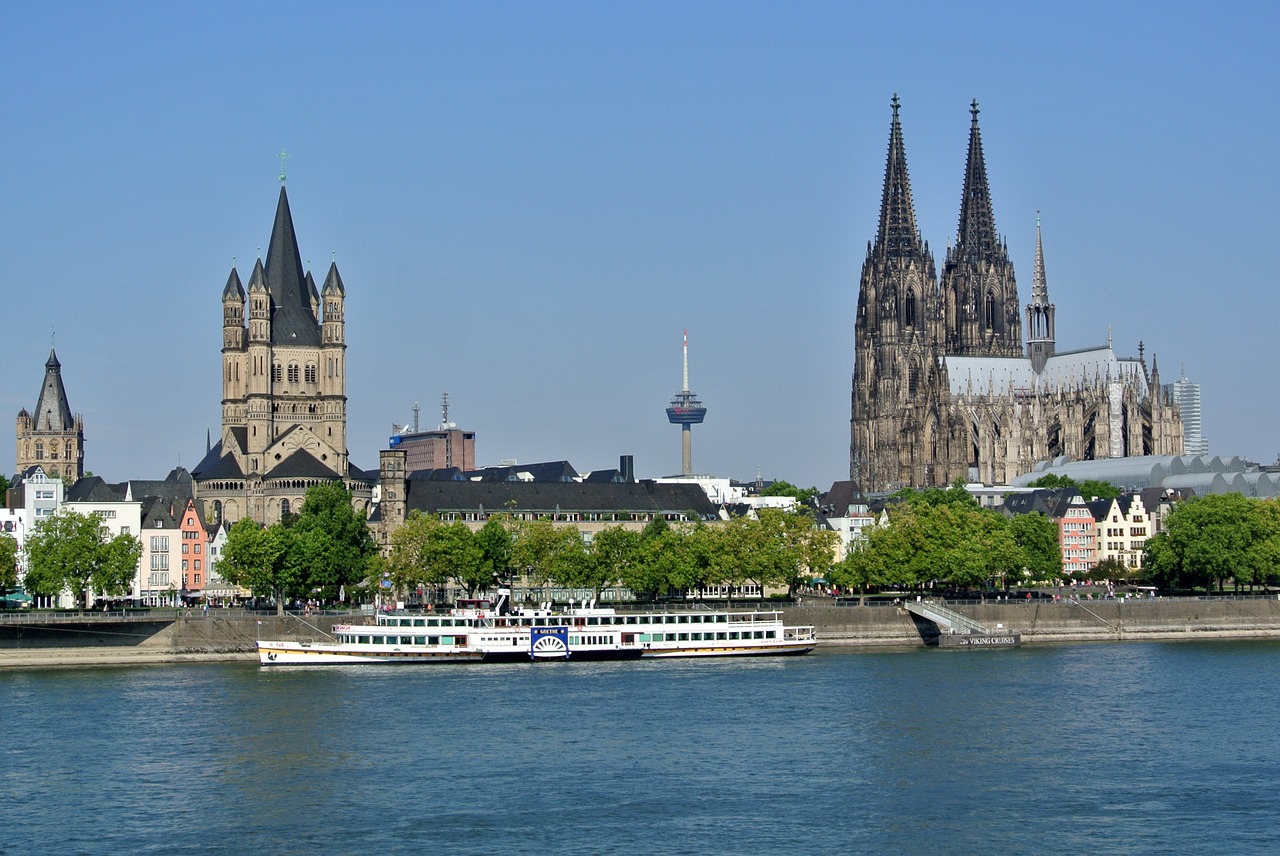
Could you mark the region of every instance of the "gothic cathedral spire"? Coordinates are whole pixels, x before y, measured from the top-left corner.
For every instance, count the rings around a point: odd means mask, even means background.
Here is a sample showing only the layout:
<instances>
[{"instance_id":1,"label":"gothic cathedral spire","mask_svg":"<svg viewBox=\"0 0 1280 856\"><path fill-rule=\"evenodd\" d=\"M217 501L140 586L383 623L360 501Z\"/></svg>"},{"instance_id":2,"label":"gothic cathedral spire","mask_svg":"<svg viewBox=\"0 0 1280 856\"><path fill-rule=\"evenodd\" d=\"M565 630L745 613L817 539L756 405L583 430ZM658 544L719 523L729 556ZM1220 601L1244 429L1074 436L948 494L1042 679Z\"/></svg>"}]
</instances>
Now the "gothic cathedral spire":
<instances>
[{"instance_id":1,"label":"gothic cathedral spire","mask_svg":"<svg viewBox=\"0 0 1280 856\"><path fill-rule=\"evenodd\" d=\"M855 361L852 395L851 440L851 478L876 490L895 484L920 484L926 478L923 451L930 446L935 426L932 406L940 380L938 363L933 357L940 336L937 281L934 260L917 230L899 114L899 101L896 95L892 98L892 116L878 231L862 268L855 325ZM914 414L916 433L908 435L886 417L908 410Z\"/></svg>"},{"instance_id":2,"label":"gothic cathedral spire","mask_svg":"<svg viewBox=\"0 0 1280 856\"><path fill-rule=\"evenodd\" d=\"M941 289L945 305L944 340L947 352L958 355L993 356L1020 356L1022 352L1020 310L1013 268L1004 245L996 233L978 121L978 106L976 100L971 103L971 125L957 241L949 250L944 264Z\"/></svg>"},{"instance_id":3,"label":"gothic cathedral spire","mask_svg":"<svg viewBox=\"0 0 1280 856\"><path fill-rule=\"evenodd\" d=\"M1042 247L1040 217L1037 213L1036 230L1036 241L1031 302L1026 306L1027 328L1027 355L1032 361L1034 371L1038 374L1043 370L1048 358L1055 352L1055 306L1049 302Z\"/></svg>"}]
</instances>

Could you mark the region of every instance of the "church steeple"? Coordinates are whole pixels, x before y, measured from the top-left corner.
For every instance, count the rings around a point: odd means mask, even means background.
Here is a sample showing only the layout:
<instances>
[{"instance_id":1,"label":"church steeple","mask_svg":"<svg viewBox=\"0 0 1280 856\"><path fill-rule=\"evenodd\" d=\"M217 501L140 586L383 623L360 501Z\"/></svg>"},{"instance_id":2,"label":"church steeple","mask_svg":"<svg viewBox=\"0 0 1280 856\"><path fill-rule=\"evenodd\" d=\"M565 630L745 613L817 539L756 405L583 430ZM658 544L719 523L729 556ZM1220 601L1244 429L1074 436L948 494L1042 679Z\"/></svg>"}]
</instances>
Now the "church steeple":
<instances>
[{"instance_id":1,"label":"church steeple","mask_svg":"<svg viewBox=\"0 0 1280 856\"><path fill-rule=\"evenodd\" d=\"M954 247L949 248L943 270L941 290L945 306L943 338L947 352L958 355L1019 356L1022 351L1020 309L1014 272L1005 246L996 233L978 119L977 100L970 103L971 125L957 240Z\"/></svg>"},{"instance_id":2,"label":"church steeple","mask_svg":"<svg viewBox=\"0 0 1280 856\"><path fill-rule=\"evenodd\" d=\"M1027 356L1032 360L1034 372L1041 373L1048 358L1055 352L1055 306L1049 302L1043 255L1040 218L1037 213L1036 228L1036 241L1031 302L1026 306L1027 329Z\"/></svg>"},{"instance_id":3,"label":"church steeple","mask_svg":"<svg viewBox=\"0 0 1280 856\"><path fill-rule=\"evenodd\" d=\"M17 468L20 475L32 466L40 465L48 476L65 479L68 485L83 477L84 434L82 417L74 414L70 408L61 373L61 364L53 348L45 364L45 374L34 412L29 415L24 409L19 413L17 423Z\"/></svg>"},{"instance_id":4,"label":"church steeple","mask_svg":"<svg viewBox=\"0 0 1280 856\"><path fill-rule=\"evenodd\" d=\"M265 278L272 302L271 339L272 345L295 346L314 346L320 344L319 326L311 307L311 301L293 224L286 191L282 183L265 265Z\"/></svg>"}]
</instances>

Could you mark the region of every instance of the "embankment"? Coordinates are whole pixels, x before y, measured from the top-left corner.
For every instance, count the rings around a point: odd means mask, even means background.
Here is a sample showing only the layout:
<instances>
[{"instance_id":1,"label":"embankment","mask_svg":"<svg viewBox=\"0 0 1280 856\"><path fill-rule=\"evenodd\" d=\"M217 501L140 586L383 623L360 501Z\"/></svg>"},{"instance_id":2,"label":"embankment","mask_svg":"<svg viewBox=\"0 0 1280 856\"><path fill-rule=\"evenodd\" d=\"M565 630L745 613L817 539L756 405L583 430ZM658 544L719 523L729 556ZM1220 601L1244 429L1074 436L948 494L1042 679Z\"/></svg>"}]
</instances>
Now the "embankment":
<instances>
[{"instance_id":1,"label":"embankment","mask_svg":"<svg viewBox=\"0 0 1280 856\"><path fill-rule=\"evenodd\" d=\"M255 641L259 638L321 640L334 624L366 621L365 617L348 615L301 617L279 617L215 610L206 615L197 612L137 619L92 616L39 620L39 616L22 616L22 621L0 620L0 668L66 667L212 661L256 661ZM950 606L987 627L1020 633L1024 645L1061 642L1270 637L1280 638L1280 600L1258 598L1059 602L960 603ZM787 624L814 625L822 647L919 647L933 628L921 626L905 609L889 606L834 606L817 601L782 608Z\"/></svg>"}]
</instances>

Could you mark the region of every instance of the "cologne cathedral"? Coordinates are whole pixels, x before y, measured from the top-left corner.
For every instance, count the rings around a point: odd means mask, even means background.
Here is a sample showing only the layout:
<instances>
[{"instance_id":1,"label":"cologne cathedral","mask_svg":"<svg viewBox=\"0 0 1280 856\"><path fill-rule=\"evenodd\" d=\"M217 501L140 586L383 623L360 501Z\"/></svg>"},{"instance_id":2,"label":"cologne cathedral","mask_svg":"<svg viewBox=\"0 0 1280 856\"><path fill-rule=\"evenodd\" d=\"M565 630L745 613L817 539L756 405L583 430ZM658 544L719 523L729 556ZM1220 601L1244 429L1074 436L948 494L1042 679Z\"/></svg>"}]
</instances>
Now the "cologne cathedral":
<instances>
[{"instance_id":1,"label":"cologne cathedral","mask_svg":"<svg viewBox=\"0 0 1280 856\"><path fill-rule=\"evenodd\" d=\"M1149 372L1140 342L1138 358L1117 356L1111 344L1072 351L1056 350L1054 306L1049 300L1039 226L1037 232L1030 304L1022 308L1007 247L996 231L978 123L978 106L974 101L957 238L945 253L940 280L927 242L922 241L916 225L897 100L895 94L878 229L862 269L856 315L851 420L850 476L868 491L891 491L906 487L944 486L959 479L1002 485L1040 461L1065 455L1074 460L1182 454L1183 430L1176 406L1164 396L1154 356Z\"/></svg>"}]
</instances>

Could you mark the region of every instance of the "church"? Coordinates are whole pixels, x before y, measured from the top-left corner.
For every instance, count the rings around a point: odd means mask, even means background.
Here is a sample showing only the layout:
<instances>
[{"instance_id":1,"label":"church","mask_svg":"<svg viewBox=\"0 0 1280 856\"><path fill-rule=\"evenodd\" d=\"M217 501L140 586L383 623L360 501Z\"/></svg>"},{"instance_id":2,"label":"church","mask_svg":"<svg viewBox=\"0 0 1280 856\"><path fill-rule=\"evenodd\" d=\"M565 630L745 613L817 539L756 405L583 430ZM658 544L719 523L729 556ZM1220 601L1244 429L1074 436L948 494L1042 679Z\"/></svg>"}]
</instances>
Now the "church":
<instances>
[{"instance_id":1,"label":"church","mask_svg":"<svg viewBox=\"0 0 1280 856\"><path fill-rule=\"evenodd\" d=\"M1007 247L996 231L978 122L978 104L973 102L958 234L946 251L940 279L928 243L922 241L916 223L899 114L900 104L895 94L878 228L862 268L855 320L855 356L852 387L850 477L869 492L947 485L957 480L1002 485L1042 461L1065 455L1075 460L1182 454L1183 432L1178 410L1161 389L1155 357L1148 370L1141 342L1138 357L1117 356L1112 344L1062 352L1056 347L1055 306L1049 300L1039 221L1030 302L1022 308Z\"/></svg>"},{"instance_id":2,"label":"church","mask_svg":"<svg viewBox=\"0 0 1280 856\"><path fill-rule=\"evenodd\" d=\"M367 510L376 478L349 464L347 445L346 351L344 322L345 288L335 262L331 264L320 290L309 271L304 271L283 179L266 259L256 260L246 291L234 266L223 290L222 423L220 438L191 473L205 521L230 524L245 516L267 526L300 509L308 488L319 483L340 480L351 491L357 510Z\"/></svg>"}]
</instances>

